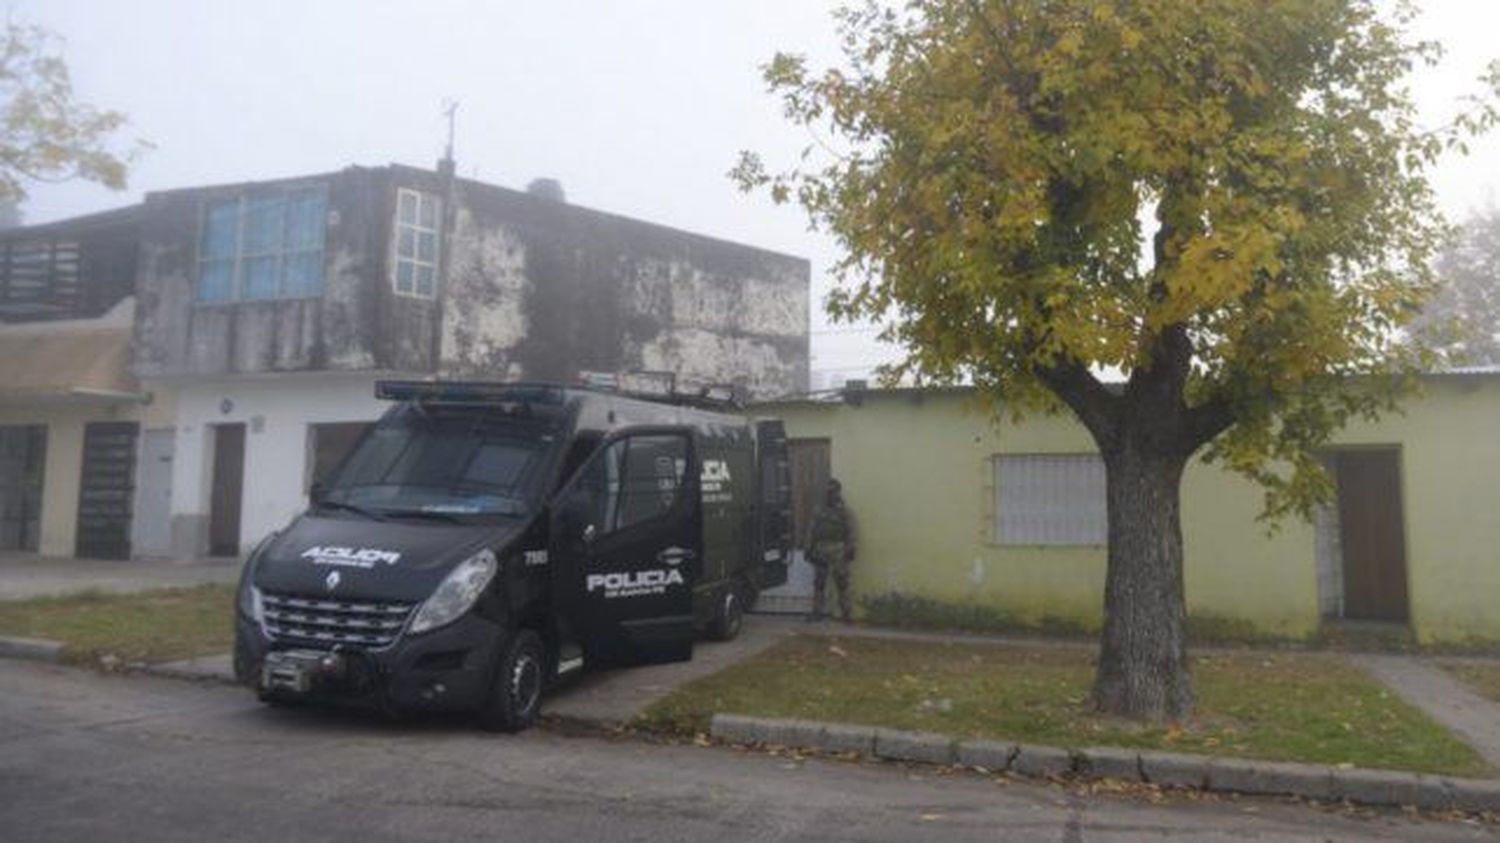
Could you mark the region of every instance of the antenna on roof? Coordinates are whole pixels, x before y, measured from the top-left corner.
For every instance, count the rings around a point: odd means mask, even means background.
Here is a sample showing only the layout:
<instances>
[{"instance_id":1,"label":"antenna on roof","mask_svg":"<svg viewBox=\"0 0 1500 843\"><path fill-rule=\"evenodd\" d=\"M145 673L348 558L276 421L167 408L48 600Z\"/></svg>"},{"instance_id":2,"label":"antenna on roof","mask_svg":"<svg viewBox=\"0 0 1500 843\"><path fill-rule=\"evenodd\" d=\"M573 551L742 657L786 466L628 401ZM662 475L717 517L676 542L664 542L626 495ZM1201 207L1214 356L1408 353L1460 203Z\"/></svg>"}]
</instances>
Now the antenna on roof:
<instances>
[{"instance_id":1,"label":"antenna on roof","mask_svg":"<svg viewBox=\"0 0 1500 843\"><path fill-rule=\"evenodd\" d=\"M454 168L454 146L456 119L456 112L459 106L458 100L444 99L442 111L447 120L447 139L443 157L439 164L439 170L451 172Z\"/></svg>"}]
</instances>

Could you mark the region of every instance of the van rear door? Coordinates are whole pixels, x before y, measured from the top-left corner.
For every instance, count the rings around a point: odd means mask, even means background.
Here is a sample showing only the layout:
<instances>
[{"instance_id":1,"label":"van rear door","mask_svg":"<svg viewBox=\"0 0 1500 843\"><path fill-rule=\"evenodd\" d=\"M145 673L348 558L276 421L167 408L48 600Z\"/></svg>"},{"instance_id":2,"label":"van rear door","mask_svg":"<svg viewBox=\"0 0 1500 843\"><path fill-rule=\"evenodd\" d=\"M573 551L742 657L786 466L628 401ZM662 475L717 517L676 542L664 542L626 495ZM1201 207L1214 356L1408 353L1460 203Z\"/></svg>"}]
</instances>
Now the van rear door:
<instances>
[{"instance_id":1,"label":"van rear door","mask_svg":"<svg viewBox=\"0 0 1500 843\"><path fill-rule=\"evenodd\" d=\"M618 665L691 659L695 631L692 605L693 589L700 575L702 555L702 512L699 490L699 462L693 430L681 426L626 429L607 438L559 494L553 505L550 553L557 609L577 636L590 662Z\"/></svg>"},{"instance_id":2,"label":"van rear door","mask_svg":"<svg viewBox=\"0 0 1500 843\"><path fill-rule=\"evenodd\" d=\"M758 498L756 507L759 569L757 586L763 590L786 584L789 559L793 542L793 516L789 459L786 433L782 420L762 420L756 422Z\"/></svg>"}]
</instances>

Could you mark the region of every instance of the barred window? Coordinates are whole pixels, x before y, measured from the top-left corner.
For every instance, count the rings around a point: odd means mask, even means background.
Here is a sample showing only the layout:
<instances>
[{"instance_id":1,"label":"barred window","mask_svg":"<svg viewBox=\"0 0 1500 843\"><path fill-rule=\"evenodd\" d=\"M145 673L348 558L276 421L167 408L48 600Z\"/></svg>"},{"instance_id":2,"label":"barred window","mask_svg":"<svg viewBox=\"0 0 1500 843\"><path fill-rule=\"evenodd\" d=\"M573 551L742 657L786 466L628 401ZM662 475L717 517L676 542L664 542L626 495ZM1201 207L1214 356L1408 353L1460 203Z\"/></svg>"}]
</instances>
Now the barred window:
<instances>
[{"instance_id":1,"label":"barred window","mask_svg":"<svg viewBox=\"0 0 1500 843\"><path fill-rule=\"evenodd\" d=\"M1101 458L1093 454L1025 454L996 456L993 461L996 495L996 543L1003 545L1103 545L1107 543L1107 517L1105 468Z\"/></svg>"}]
</instances>

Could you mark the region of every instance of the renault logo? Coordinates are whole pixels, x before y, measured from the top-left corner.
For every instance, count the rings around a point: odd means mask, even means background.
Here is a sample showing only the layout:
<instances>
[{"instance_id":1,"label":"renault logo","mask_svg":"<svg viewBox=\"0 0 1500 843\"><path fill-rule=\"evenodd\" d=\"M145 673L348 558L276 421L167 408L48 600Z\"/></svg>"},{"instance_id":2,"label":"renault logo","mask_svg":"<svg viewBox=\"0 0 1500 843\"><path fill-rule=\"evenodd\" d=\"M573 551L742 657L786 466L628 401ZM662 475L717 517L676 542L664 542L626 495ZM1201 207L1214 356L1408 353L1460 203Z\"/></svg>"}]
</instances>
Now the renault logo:
<instances>
[{"instance_id":1,"label":"renault logo","mask_svg":"<svg viewBox=\"0 0 1500 843\"><path fill-rule=\"evenodd\" d=\"M330 592L336 589L341 580L341 577L339 572L335 570L329 573L325 580L326 589Z\"/></svg>"}]
</instances>

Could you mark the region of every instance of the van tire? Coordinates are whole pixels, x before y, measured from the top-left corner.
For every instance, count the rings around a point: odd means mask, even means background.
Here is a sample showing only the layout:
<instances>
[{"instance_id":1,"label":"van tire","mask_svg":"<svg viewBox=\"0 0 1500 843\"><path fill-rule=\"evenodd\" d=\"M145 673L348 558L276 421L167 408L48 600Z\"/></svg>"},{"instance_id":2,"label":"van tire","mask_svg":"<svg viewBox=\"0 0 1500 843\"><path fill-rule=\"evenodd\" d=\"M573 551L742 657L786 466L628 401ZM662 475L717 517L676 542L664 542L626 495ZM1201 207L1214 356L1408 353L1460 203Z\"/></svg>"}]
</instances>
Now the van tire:
<instances>
[{"instance_id":1,"label":"van tire","mask_svg":"<svg viewBox=\"0 0 1500 843\"><path fill-rule=\"evenodd\" d=\"M710 635L714 640L729 641L737 637L743 626L743 602L740 589L731 587L720 597L713 622L710 628Z\"/></svg>"},{"instance_id":2,"label":"van tire","mask_svg":"<svg viewBox=\"0 0 1500 843\"><path fill-rule=\"evenodd\" d=\"M503 651L489 697L479 713L479 725L486 730L511 733L522 731L535 723L540 707L540 698L545 682L545 651L540 637L532 630L518 630Z\"/></svg>"}]
</instances>

